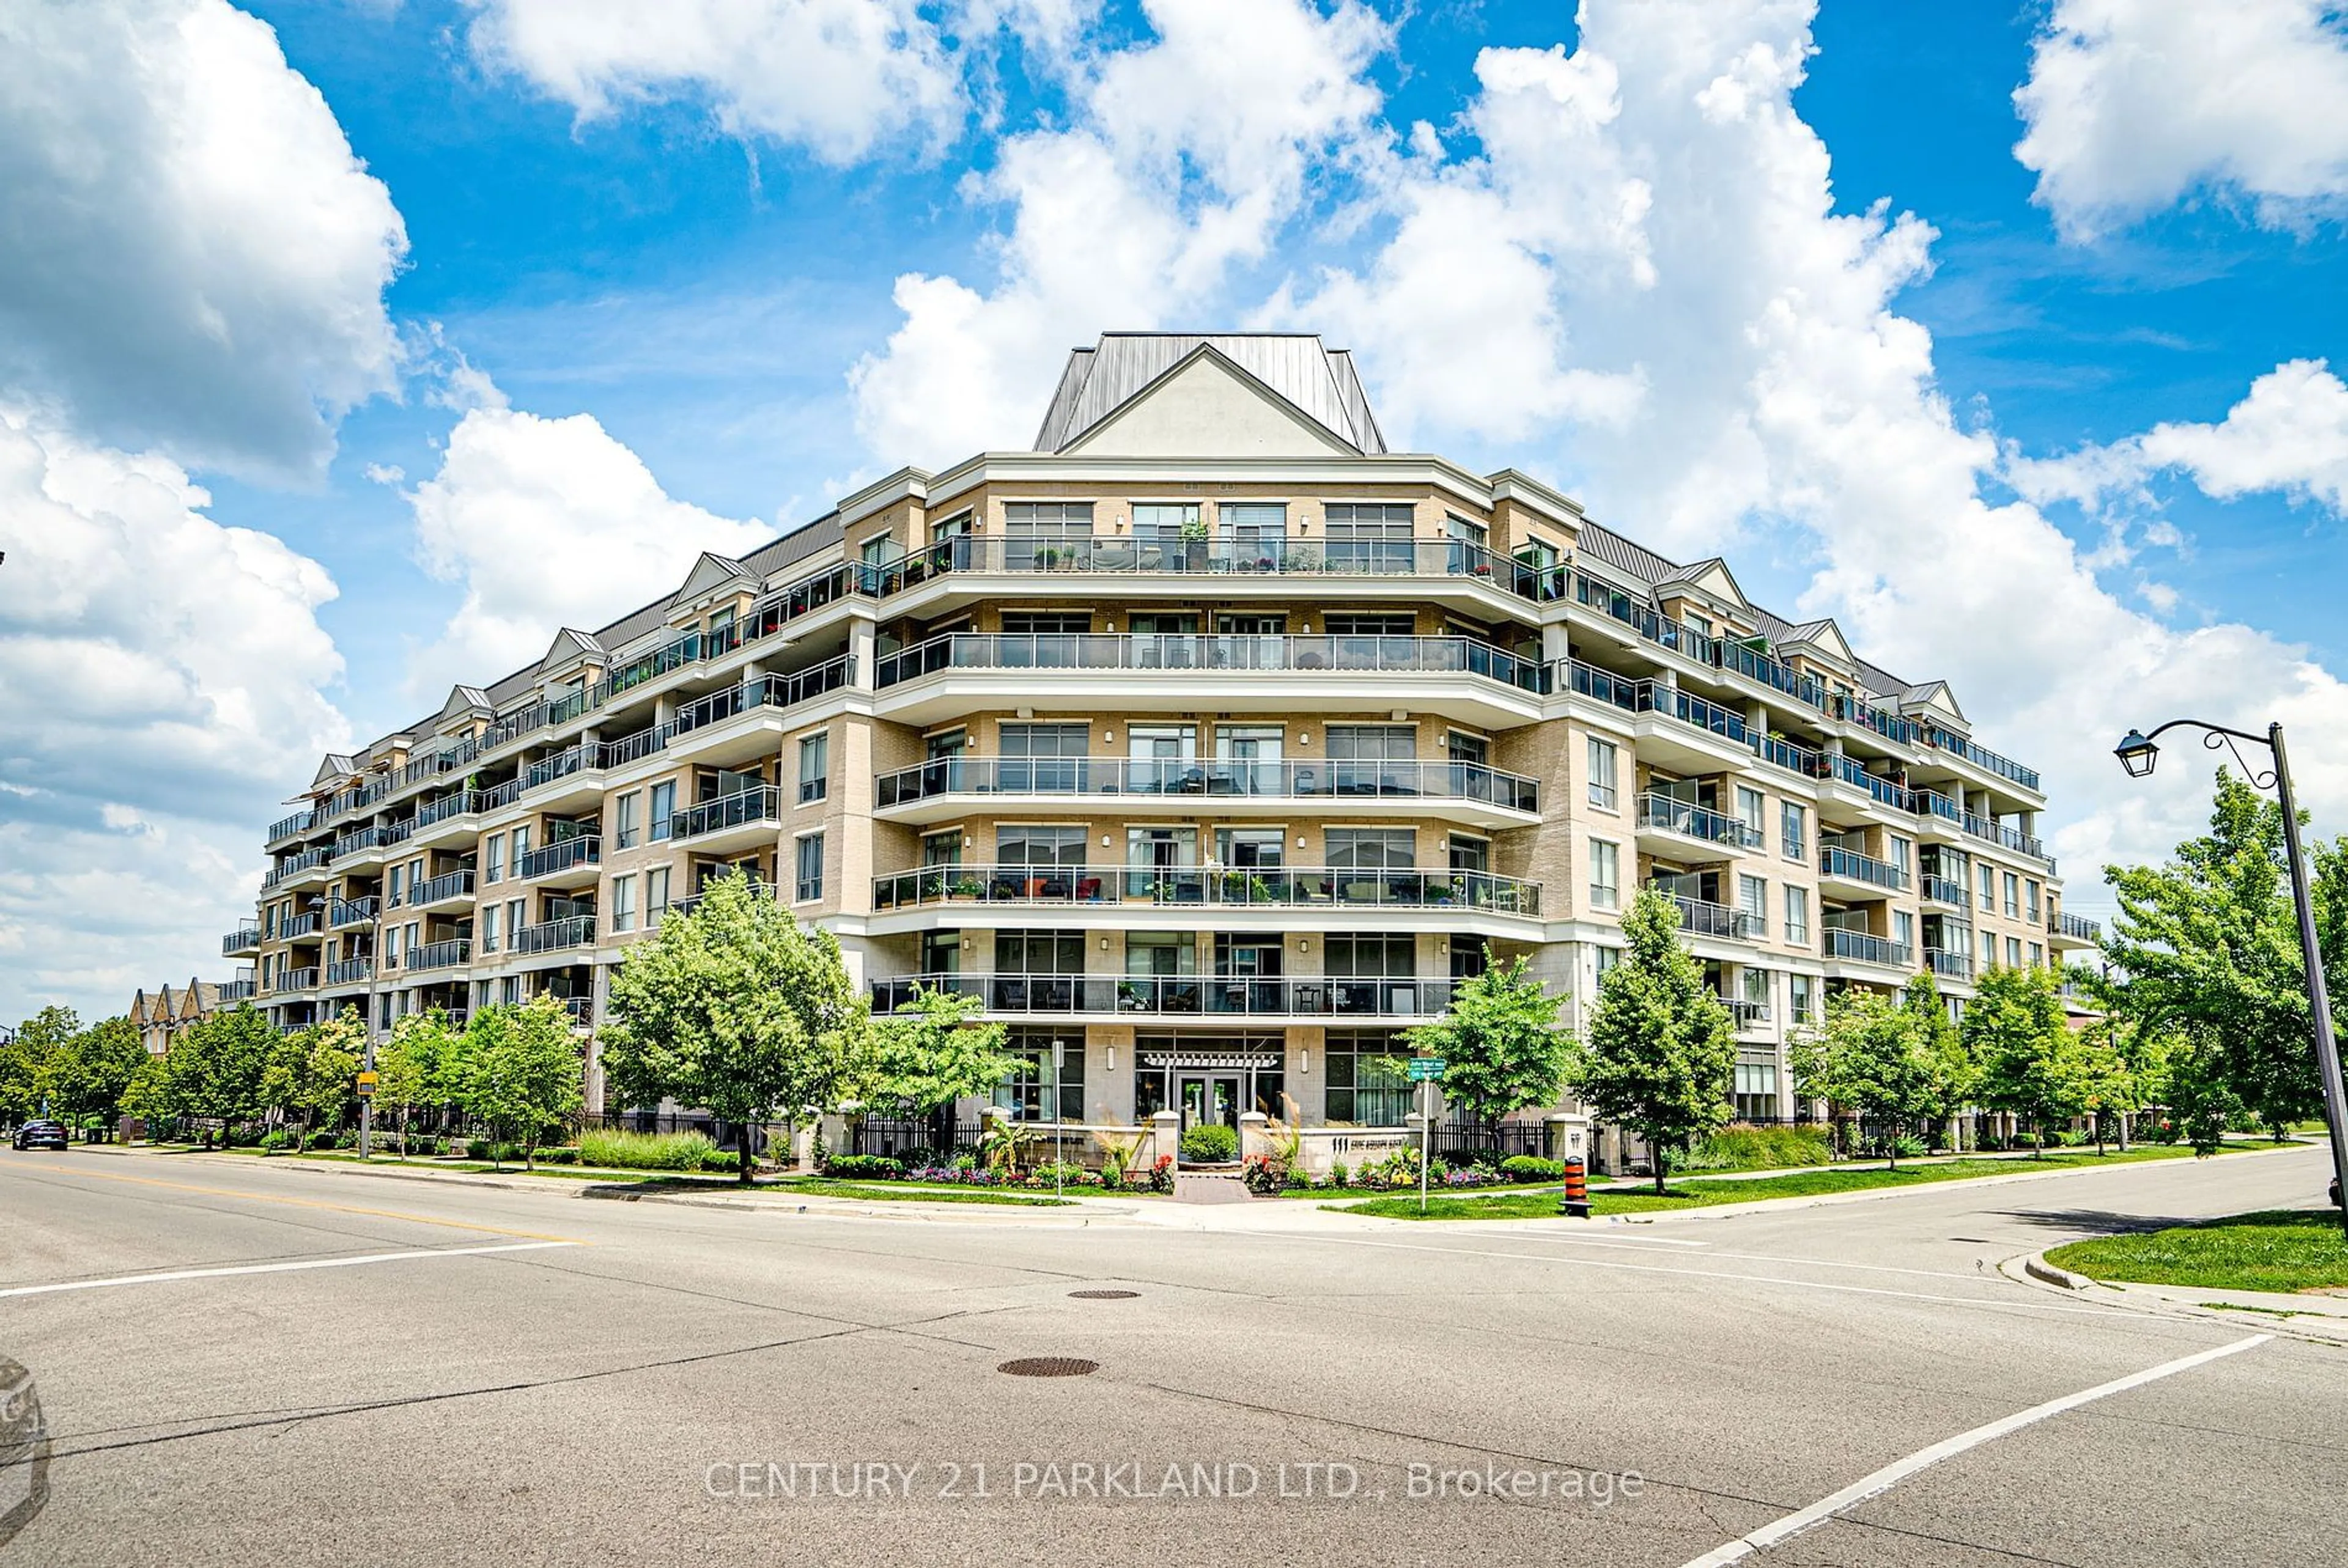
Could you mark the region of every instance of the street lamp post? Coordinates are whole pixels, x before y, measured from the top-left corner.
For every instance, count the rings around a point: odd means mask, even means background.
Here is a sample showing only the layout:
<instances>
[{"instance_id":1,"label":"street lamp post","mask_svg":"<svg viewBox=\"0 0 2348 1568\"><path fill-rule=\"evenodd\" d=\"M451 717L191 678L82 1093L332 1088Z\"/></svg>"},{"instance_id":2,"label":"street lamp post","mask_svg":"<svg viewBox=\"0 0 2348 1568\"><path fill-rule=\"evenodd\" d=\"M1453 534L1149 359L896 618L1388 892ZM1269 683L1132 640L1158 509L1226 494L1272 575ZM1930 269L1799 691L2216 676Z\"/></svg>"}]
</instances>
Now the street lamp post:
<instances>
[{"instance_id":1,"label":"street lamp post","mask_svg":"<svg viewBox=\"0 0 2348 1568\"><path fill-rule=\"evenodd\" d=\"M372 1077L376 1063L376 1041L374 1025L369 1021L365 1030L361 1071L369 1085L359 1095L361 1114L357 1148L358 1157L364 1162L370 1158L372 1122ZM337 917L330 906L347 907L358 901L323 895L309 899L309 907L327 911L327 918L330 923Z\"/></svg>"},{"instance_id":2,"label":"street lamp post","mask_svg":"<svg viewBox=\"0 0 2348 1568\"><path fill-rule=\"evenodd\" d=\"M2149 776L2157 758L2157 738L2169 729L2184 726L2203 731L2205 747L2230 749L2255 787L2274 786L2279 795L2288 868L2311 1007L2319 1073L2322 1082L2337 1198L2344 1231L2348 1231L2348 1087L2343 1081L2322 960L2282 726L2273 722L2264 736L2191 719L2177 719L2159 725L2149 735L2132 730L2114 752L2130 777ZM2272 771L2262 774L2250 767L2233 743L2237 739L2267 745L2275 760Z\"/></svg>"}]
</instances>

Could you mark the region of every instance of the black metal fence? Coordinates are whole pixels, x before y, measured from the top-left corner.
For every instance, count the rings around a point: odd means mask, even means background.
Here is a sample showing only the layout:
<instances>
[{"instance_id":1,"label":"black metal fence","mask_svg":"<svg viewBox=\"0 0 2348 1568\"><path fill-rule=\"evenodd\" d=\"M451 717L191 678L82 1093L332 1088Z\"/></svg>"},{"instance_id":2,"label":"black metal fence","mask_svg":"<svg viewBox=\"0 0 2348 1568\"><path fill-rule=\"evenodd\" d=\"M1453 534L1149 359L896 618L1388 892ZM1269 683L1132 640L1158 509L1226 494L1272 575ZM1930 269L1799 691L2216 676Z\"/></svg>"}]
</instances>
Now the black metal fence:
<instances>
[{"instance_id":1,"label":"black metal fence","mask_svg":"<svg viewBox=\"0 0 2348 1568\"><path fill-rule=\"evenodd\" d=\"M901 1158L922 1150L947 1155L958 1149L976 1149L983 1132L983 1122L973 1120L941 1123L927 1118L903 1119L868 1117L856 1126L850 1153ZM941 1147L940 1133L945 1134L945 1143Z\"/></svg>"},{"instance_id":2,"label":"black metal fence","mask_svg":"<svg viewBox=\"0 0 2348 1568\"><path fill-rule=\"evenodd\" d=\"M1479 1155L1500 1158L1522 1155L1549 1156L1547 1128L1542 1122L1504 1122L1490 1123L1455 1121L1437 1123L1431 1139L1435 1156L1455 1161Z\"/></svg>"}]
</instances>

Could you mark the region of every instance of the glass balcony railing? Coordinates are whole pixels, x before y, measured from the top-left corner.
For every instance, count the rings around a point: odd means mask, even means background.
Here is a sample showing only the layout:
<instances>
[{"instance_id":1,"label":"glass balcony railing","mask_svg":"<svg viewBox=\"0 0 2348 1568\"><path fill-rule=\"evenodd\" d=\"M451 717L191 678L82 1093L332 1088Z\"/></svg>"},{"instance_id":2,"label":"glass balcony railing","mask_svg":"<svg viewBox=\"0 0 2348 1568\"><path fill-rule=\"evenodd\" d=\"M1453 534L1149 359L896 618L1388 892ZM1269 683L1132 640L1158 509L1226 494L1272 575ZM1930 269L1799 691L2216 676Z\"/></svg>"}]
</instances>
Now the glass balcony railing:
<instances>
[{"instance_id":1,"label":"glass balcony railing","mask_svg":"<svg viewBox=\"0 0 2348 1568\"><path fill-rule=\"evenodd\" d=\"M1406 978L1327 977L1306 979L1206 976L1134 976L932 974L876 982L873 988L875 1011L886 1012L911 1002L920 988L979 997L988 1011L1005 1013L1080 1013L1172 1016L1433 1017L1450 1003L1452 982Z\"/></svg>"},{"instance_id":2,"label":"glass balcony railing","mask_svg":"<svg viewBox=\"0 0 2348 1568\"><path fill-rule=\"evenodd\" d=\"M1960 980L1970 980L1972 974L1972 961L1971 954L1927 947L1922 952L1926 967L1933 973L1942 978Z\"/></svg>"},{"instance_id":3,"label":"glass balcony railing","mask_svg":"<svg viewBox=\"0 0 2348 1568\"><path fill-rule=\"evenodd\" d=\"M263 886L273 886L310 870L324 866L332 856L330 849L324 845L300 852L280 862L265 877Z\"/></svg>"},{"instance_id":4,"label":"glass balcony railing","mask_svg":"<svg viewBox=\"0 0 2348 1568\"><path fill-rule=\"evenodd\" d=\"M256 983L251 978L220 983L217 988L217 999L221 1005L227 1006L252 1000L256 996Z\"/></svg>"},{"instance_id":5,"label":"glass balcony railing","mask_svg":"<svg viewBox=\"0 0 2348 1568\"><path fill-rule=\"evenodd\" d=\"M313 811L305 810L283 818L272 825L267 833L267 842L273 843L307 831L315 824L316 816Z\"/></svg>"},{"instance_id":6,"label":"glass balcony railing","mask_svg":"<svg viewBox=\"0 0 2348 1568\"><path fill-rule=\"evenodd\" d=\"M374 970L373 958L359 958L336 962L324 967L324 984L336 987L367 983L371 980Z\"/></svg>"},{"instance_id":7,"label":"glass balcony railing","mask_svg":"<svg viewBox=\"0 0 2348 1568\"><path fill-rule=\"evenodd\" d=\"M1919 736L1924 745L1959 757L1975 766L2003 778L2034 794L2040 792L2040 777L2037 772L1982 746L1964 737L1928 721L1919 725Z\"/></svg>"},{"instance_id":8,"label":"glass balcony railing","mask_svg":"<svg viewBox=\"0 0 2348 1568\"><path fill-rule=\"evenodd\" d=\"M1970 908L1972 903L1970 891L1962 880L1927 874L1920 879L1921 895L1924 901L1959 908Z\"/></svg>"},{"instance_id":9,"label":"glass balcony railing","mask_svg":"<svg viewBox=\"0 0 2348 1568\"><path fill-rule=\"evenodd\" d=\"M1045 867L1024 866L944 866L877 877L872 886L875 911L946 903L1135 903L1163 907L1246 907L1268 908L1378 907L1461 909L1528 916L1539 915L1539 885L1488 873L1444 870L1292 868Z\"/></svg>"},{"instance_id":10,"label":"glass balcony railing","mask_svg":"<svg viewBox=\"0 0 2348 1568\"><path fill-rule=\"evenodd\" d=\"M1960 803L1948 795L1929 790L1915 792L1915 808L1918 815L1932 816L1947 823L1953 828L1962 830L1965 815Z\"/></svg>"},{"instance_id":11,"label":"glass balcony railing","mask_svg":"<svg viewBox=\"0 0 2348 1568\"><path fill-rule=\"evenodd\" d=\"M522 927L511 934L509 951L515 956L526 956L590 945L595 938L596 920L593 915L582 915Z\"/></svg>"},{"instance_id":12,"label":"glass balcony railing","mask_svg":"<svg viewBox=\"0 0 2348 1568\"><path fill-rule=\"evenodd\" d=\"M480 792L468 789L458 791L438 800L419 804L414 818L415 827L419 830L452 817L476 812L481 809L482 798Z\"/></svg>"},{"instance_id":13,"label":"glass balcony railing","mask_svg":"<svg viewBox=\"0 0 2348 1568\"><path fill-rule=\"evenodd\" d=\"M1100 634L998 634L954 633L917 645L880 661L875 684L881 689L947 670L1171 671L1406 674L1470 674L1529 692L1541 690L1540 666L1470 639L1452 637L1125 636Z\"/></svg>"},{"instance_id":14,"label":"glass balcony railing","mask_svg":"<svg viewBox=\"0 0 2348 1568\"><path fill-rule=\"evenodd\" d=\"M1673 899L1679 911L1683 931L1694 936L1744 941L1756 941L1766 938L1766 917L1684 895L1673 894Z\"/></svg>"},{"instance_id":15,"label":"glass balcony railing","mask_svg":"<svg viewBox=\"0 0 2348 1568\"><path fill-rule=\"evenodd\" d=\"M1764 839L1760 831L1732 816L1666 795L1651 793L1638 796L1638 826L1643 830L1666 832L1739 850L1761 847Z\"/></svg>"},{"instance_id":16,"label":"glass balcony railing","mask_svg":"<svg viewBox=\"0 0 2348 1568\"><path fill-rule=\"evenodd\" d=\"M471 943L468 938L455 938L420 944L408 951L404 967L410 972L443 968L462 966L469 962Z\"/></svg>"},{"instance_id":17,"label":"glass balcony railing","mask_svg":"<svg viewBox=\"0 0 2348 1568\"><path fill-rule=\"evenodd\" d=\"M2061 913L2051 917L2048 927L2050 933L2088 943L2100 944L2100 924L2094 920L2066 913Z\"/></svg>"},{"instance_id":18,"label":"glass balcony railing","mask_svg":"<svg viewBox=\"0 0 2348 1568\"><path fill-rule=\"evenodd\" d=\"M284 992L314 989L319 984L320 969L314 965L281 971L276 983L271 988L273 992Z\"/></svg>"},{"instance_id":19,"label":"glass balcony railing","mask_svg":"<svg viewBox=\"0 0 2348 1568\"><path fill-rule=\"evenodd\" d=\"M783 808L780 790L775 785L761 784L692 806L674 814L670 820L672 838L683 840L729 828L757 824L779 824Z\"/></svg>"},{"instance_id":20,"label":"glass balcony railing","mask_svg":"<svg viewBox=\"0 0 2348 1568\"><path fill-rule=\"evenodd\" d=\"M1824 930L1824 956L1829 958L1842 958L1888 967L1907 968L1914 963L1914 949L1912 946L1859 931L1829 927Z\"/></svg>"},{"instance_id":21,"label":"glass balcony railing","mask_svg":"<svg viewBox=\"0 0 2348 1568\"><path fill-rule=\"evenodd\" d=\"M876 778L875 808L883 810L936 797L963 794L1354 798L1416 798L1473 802L1534 815L1540 810L1536 781L1475 764L1446 762L1257 761L1225 759L1009 758L959 756L931 761Z\"/></svg>"},{"instance_id":22,"label":"glass balcony railing","mask_svg":"<svg viewBox=\"0 0 2348 1568\"><path fill-rule=\"evenodd\" d=\"M1058 573L1220 577L1249 576L1463 578L1489 584L1518 597L1543 603L1564 597L1571 572L1561 566L1542 567L1504 557L1468 541L1448 539L1311 538L1228 528L1193 537L1145 533L1131 535L1022 533L945 539L866 569L869 589L884 597L949 573Z\"/></svg>"},{"instance_id":23,"label":"glass balcony railing","mask_svg":"<svg viewBox=\"0 0 2348 1568\"><path fill-rule=\"evenodd\" d=\"M554 842L514 857L514 875L518 880L527 880L600 862L600 835L583 834L573 837Z\"/></svg>"},{"instance_id":24,"label":"glass balcony railing","mask_svg":"<svg viewBox=\"0 0 2348 1568\"><path fill-rule=\"evenodd\" d=\"M476 872L471 869L459 869L431 877L413 886L407 896L407 905L416 907L425 907L458 899L469 899L474 894Z\"/></svg>"},{"instance_id":25,"label":"glass balcony railing","mask_svg":"<svg viewBox=\"0 0 2348 1568\"><path fill-rule=\"evenodd\" d=\"M280 921L275 935L279 940L294 940L315 937L322 931L324 923L322 913L311 911L289 917Z\"/></svg>"},{"instance_id":26,"label":"glass balcony railing","mask_svg":"<svg viewBox=\"0 0 2348 1568\"><path fill-rule=\"evenodd\" d=\"M1819 865L1820 873L1824 876L1880 887L1888 891L1902 890L1907 885L1907 875L1899 866L1840 847L1829 845L1822 849Z\"/></svg>"},{"instance_id":27,"label":"glass balcony railing","mask_svg":"<svg viewBox=\"0 0 2348 1568\"><path fill-rule=\"evenodd\" d=\"M225 936L221 942L222 956L231 958L247 955L257 949L263 938L259 927L242 927Z\"/></svg>"},{"instance_id":28,"label":"glass balcony railing","mask_svg":"<svg viewBox=\"0 0 2348 1568\"><path fill-rule=\"evenodd\" d=\"M381 911L381 899L376 896L352 899L329 899L330 924L336 928L374 924Z\"/></svg>"}]
</instances>

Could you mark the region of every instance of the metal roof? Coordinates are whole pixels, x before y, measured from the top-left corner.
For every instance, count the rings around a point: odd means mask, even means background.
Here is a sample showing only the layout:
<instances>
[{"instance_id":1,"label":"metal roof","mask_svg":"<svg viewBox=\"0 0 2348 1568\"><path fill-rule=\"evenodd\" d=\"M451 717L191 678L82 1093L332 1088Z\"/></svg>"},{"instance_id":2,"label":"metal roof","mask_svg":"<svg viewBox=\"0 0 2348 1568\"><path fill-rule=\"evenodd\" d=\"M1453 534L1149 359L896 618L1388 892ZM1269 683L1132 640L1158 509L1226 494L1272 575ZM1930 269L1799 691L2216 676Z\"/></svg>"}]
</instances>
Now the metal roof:
<instances>
[{"instance_id":1,"label":"metal roof","mask_svg":"<svg viewBox=\"0 0 2348 1568\"><path fill-rule=\"evenodd\" d=\"M1073 349L1035 443L1038 452L1062 451L1202 347L1213 349L1340 439L1368 456L1387 451L1349 351L1326 349L1316 333L1104 333L1095 347Z\"/></svg>"}]
</instances>

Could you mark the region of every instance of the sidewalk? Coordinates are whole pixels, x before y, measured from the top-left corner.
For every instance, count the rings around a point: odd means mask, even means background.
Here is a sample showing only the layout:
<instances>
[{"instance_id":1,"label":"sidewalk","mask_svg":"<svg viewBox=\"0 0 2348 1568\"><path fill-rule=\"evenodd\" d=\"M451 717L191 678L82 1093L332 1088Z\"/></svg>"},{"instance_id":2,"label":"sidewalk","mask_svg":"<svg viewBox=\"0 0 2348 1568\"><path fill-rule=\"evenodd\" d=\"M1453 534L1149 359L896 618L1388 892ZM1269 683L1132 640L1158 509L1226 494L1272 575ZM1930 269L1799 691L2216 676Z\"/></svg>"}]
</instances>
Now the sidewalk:
<instances>
[{"instance_id":1,"label":"sidewalk","mask_svg":"<svg viewBox=\"0 0 2348 1568\"><path fill-rule=\"evenodd\" d=\"M2050 1264L2042 1251L2002 1262L1998 1270L2014 1281L2104 1305L2188 1316L2348 1346L2348 1294L2273 1292L2096 1280Z\"/></svg>"}]
</instances>

